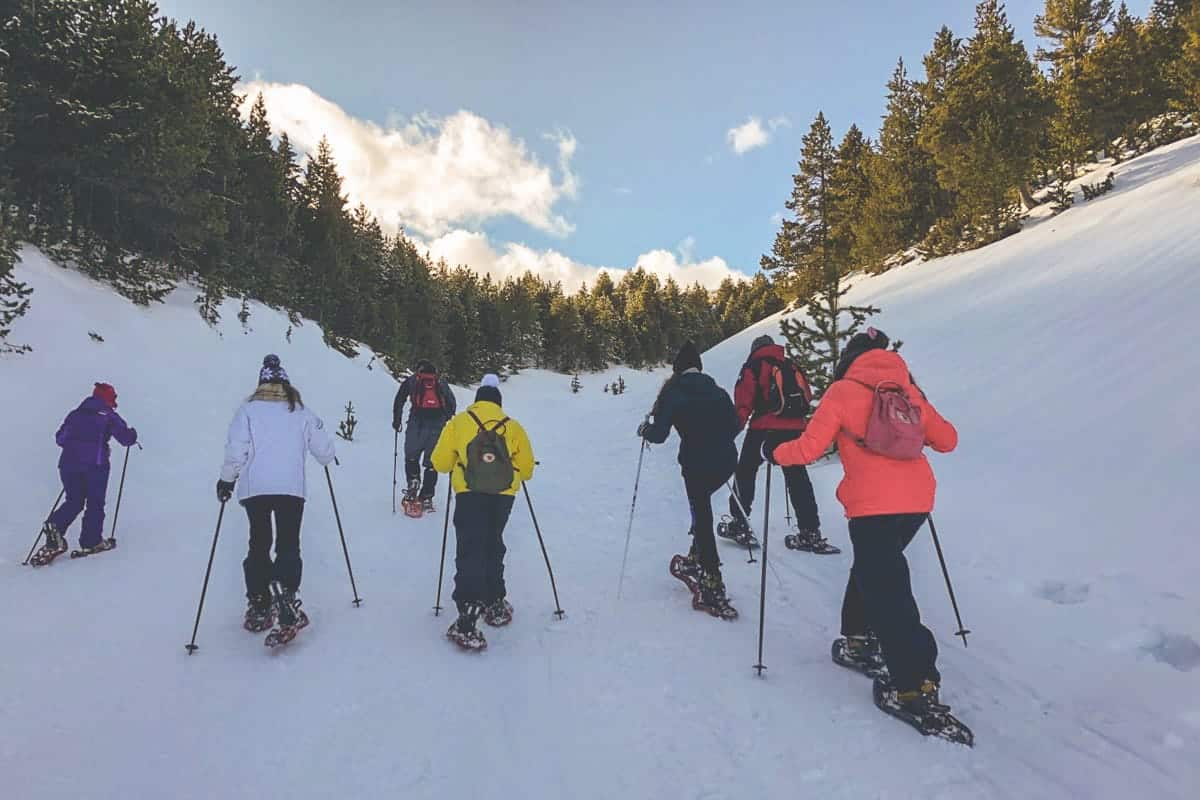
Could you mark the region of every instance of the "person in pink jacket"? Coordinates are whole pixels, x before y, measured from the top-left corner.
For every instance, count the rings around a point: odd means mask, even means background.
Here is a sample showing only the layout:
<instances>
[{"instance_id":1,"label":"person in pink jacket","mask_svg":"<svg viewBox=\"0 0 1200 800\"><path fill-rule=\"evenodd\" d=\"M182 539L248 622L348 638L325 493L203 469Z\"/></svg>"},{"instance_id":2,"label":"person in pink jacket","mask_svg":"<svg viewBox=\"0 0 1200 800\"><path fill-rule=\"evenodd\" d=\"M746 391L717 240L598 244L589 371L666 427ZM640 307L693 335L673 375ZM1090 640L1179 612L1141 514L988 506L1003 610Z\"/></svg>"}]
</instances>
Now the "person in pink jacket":
<instances>
[{"instance_id":1,"label":"person in pink jacket","mask_svg":"<svg viewBox=\"0 0 1200 800\"><path fill-rule=\"evenodd\" d=\"M901 355L888 349L888 336L873 328L851 338L835 370L834 377L801 438L778 445L769 455L779 465L809 464L824 455L836 440L845 475L836 493L848 516L854 559L843 603L841 632L846 638L846 654L863 664L879 660L875 647L880 648L899 702L916 712L938 703L940 676L936 666L937 647L932 633L923 625L913 593L904 550L933 510L936 484L931 466L923 453L912 459L892 458L865 448L863 441L879 384L895 384L920 411L925 444L938 452L951 452L957 445L957 430L937 412L913 380Z\"/></svg>"}]
</instances>

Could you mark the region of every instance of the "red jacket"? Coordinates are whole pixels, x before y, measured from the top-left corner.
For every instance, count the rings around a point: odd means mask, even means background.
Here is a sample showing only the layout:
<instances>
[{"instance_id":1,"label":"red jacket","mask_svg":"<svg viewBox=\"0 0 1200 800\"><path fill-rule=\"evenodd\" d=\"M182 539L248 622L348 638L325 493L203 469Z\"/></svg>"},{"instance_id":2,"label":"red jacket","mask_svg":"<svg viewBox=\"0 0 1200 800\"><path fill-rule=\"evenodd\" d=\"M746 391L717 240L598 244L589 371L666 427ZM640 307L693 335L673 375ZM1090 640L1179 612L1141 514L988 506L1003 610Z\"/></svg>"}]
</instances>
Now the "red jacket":
<instances>
[{"instance_id":1,"label":"red jacket","mask_svg":"<svg viewBox=\"0 0 1200 800\"><path fill-rule=\"evenodd\" d=\"M936 483L931 467L924 455L914 460L896 460L868 451L856 442L865 435L866 422L874 401L872 389L856 381L874 386L883 381L893 381L905 389L911 402L921 410L926 444L938 452L950 452L957 446L957 431L938 412L911 381L907 365L897 353L884 350L871 350L858 357L847 372L846 379L834 382L826 391L804 434L800 438L780 445L774 452L775 459L782 465L808 464L821 457L836 438L845 474L836 493L849 518L902 513L927 513L933 510Z\"/></svg>"},{"instance_id":2,"label":"red jacket","mask_svg":"<svg viewBox=\"0 0 1200 800\"><path fill-rule=\"evenodd\" d=\"M751 430L804 430L807 423L803 418L783 418L773 414L755 414L756 406L765 396L770 380L772 365L761 359L768 358L782 361L787 358L782 345L773 344L764 346L752 352L750 358L743 367L735 387L734 399L740 425L744 427L749 419ZM801 385L808 400L812 401L812 392L805 377L801 371L800 376Z\"/></svg>"}]
</instances>

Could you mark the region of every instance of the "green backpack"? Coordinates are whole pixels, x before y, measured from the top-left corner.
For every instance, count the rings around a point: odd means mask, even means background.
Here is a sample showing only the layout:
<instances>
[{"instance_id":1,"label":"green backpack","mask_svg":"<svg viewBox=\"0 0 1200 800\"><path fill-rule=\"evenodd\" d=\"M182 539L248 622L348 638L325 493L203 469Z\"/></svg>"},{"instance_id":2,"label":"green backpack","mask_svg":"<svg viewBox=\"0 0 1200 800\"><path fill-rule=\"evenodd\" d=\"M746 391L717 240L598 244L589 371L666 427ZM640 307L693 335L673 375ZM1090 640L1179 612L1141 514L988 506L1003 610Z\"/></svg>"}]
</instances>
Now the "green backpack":
<instances>
[{"instance_id":1,"label":"green backpack","mask_svg":"<svg viewBox=\"0 0 1200 800\"><path fill-rule=\"evenodd\" d=\"M512 487L515 475L505 438L497 431L509 421L508 417L499 420L489 429L472 411L467 412L477 425L479 430L467 446L467 461L463 471L468 491L494 495L501 494Z\"/></svg>"}]
</instances>

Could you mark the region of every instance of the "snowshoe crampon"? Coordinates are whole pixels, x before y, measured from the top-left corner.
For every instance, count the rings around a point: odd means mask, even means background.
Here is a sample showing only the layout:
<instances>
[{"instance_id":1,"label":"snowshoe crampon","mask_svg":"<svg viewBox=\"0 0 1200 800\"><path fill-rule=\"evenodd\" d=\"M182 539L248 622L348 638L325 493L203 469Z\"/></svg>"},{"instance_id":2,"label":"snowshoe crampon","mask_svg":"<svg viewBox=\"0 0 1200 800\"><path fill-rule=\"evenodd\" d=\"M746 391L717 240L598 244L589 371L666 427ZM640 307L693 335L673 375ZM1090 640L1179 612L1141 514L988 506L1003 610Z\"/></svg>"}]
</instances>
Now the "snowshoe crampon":
<instances>
[{"instance_id":1,"label":"snowshoe crampon","mask_svg":"<svg viewBox=\"0 0 1200 800\"><path fill-rule=\"evenodd\" d=\"M671 559L669 569L671 575L685 584L690 592L694 595L699 591L700 568L695 560L687 556L676 554Z\"/></svg>"},{"instance_id":2,"label":"snowshoe crampon","mask_svg":"<svg viewBox=\"0 0 1200 800\"><path fill-rule=\"evenodd\" d=\"M300 630L308 626L310 621L303 610L297 610L295 614L295 623L286 625L281 623L267 634L264 640L264 645L269 648L274 648L288 643L295 639Z\"/></svg>"},{"instance_id":3,"label":"snowshoe crampon","mask_svg":"<svg viewBox=\"0 0 1200 800\"><path fill-rule=\"evenodd\" d=\"M265 646L272 648L285 644L293 640L300 631L309 625L309 619L301 607L301 600L291 591L285 591L278 582L274 582L271 588L273 603L277 620L277 625L264 639Z\"/></svg>"},{"instance_id":4,"label":"snowshoe crampon","mask_svg":"<svg viewBox=\"0 0 1200 800\"><path fill-rule=\"evenodd\" d=\"M950 707L935 701L927 704L921 711L913 710L900 702L896 690L884 679L876 677L873 688L873 696L875 704L879 709L892 716L903 721L924 735L936 737L973 748L974 740L973 732L950 712Z\"/></svg>"},{"instance_id":5,"label":"snowshoe crampon","mask_svg":"<svg viewBox=\"0 0 1200 800\"><path fill-rule=\"evenodd\" d=\"M42 567L50 564L60 555L67 551L68 547L65 539L50 522L46 522L42 530L42 534L45 538L45 543L29 558L29 564L34 567Z\"/></svg>"},{"instance_id":6,"label":"snowshoe crampon","mask_svg":"<svg viewBox=\"0 0 1200 800\"><path fill-rule=\"evenodd\" d=\"M100 543L92 547L73 550L69 553L72 559L81 558L115 549L117 545L116 540L112 538L102 539Z\"/></svg>"},{"instance_id":7,"label":"snowshoe crampon","mask_svg":"<svg viewBox=\"0 0 1200 800\"><path fill-rule=\"evenodd\" d=\"M785 545L788 549L824 555L829 554L838 554L842 552L840 548L832 544L826 539L821 536L819 530L808 531L802 530L793 534L787 534L784 538Z\"/></svg>"},{"instance_id":8,"label":"snowshoe crampon","mask_svg":"<svg viewBox=\"0 0 1200 800\"><path fill-rule=\"evenodd\" d=\"M746 523L725 516L716 528L716 534L722 538L733 541L744 547L753 548L759 547L759 541Z\"/></svg>"},{"instance_id":9,"label":"snowshoe crampon","mask_svg":"<svg viewBox=\"0 0 1200 800\"><path fill-rule=\"evenodd\" d=\"M462 630L455 621L446 632L446 637L464 650L479 651L486 649L487 643L482 633L474 627L468 630Z\"/></svg>"},{"instance_id":10,"label":"snowshoe crampon","mask_svg":"<svg viewBox=\"0 0 1200 800\"><path fill-rule=\"evenodd\" d=\"M696 590L693 594L693 609L703 611L715 617L728 621L737 620L739 613L730 602L723 584L719 578L713 581L713 576L706 576L702 573Z\"/></svg>"},{"instance_id":11,"label":"snowshoe crampon","mask_svg":"<svg viewBox=\"0 0 1200 800\"><path fill-rule=\"evenodd\" d=\"M402 501L402 507L405 515L411 518L418 519L423 516L423 510L421 501L415 499L411 500L406 499Z\"/></svg>"},{"instance_id":12,"label":"snowshoe crampon","mask_svg":"<svg viewBox=\"0 0 1200 800\"><path fill-rule=\"evenodd\" d=\"M848 646L846 638L840 637L833 641L831 648L831 657L834 663L872 678L879 678L888 679L889 675L887 667L875 642L865 648L857 650Z\"/></svg>"},{"instance_id":13,"label":"snowshoe crampon","mask_svg":"<svg viewBox=\"0 0 1200 800\"><path fill-rule=\"evenodd\" d=\"M507 600L503 598L484 608L482 615L483 621L488 625L494 627L502 627L512 623L514 608Z\"/></svg>"},{"instance_id":14,"label":"snowshoe crampon","mask_svg":"<svg viewBox=\"0 0 1200 800\"><path fill-rule=\"evenodd\" d=\"M277 617L275 606L268 597L258 597L251 599L246 611L243 628L248 631L258 633L270 630L275 625Z\"/></svg>"}]
</instances>

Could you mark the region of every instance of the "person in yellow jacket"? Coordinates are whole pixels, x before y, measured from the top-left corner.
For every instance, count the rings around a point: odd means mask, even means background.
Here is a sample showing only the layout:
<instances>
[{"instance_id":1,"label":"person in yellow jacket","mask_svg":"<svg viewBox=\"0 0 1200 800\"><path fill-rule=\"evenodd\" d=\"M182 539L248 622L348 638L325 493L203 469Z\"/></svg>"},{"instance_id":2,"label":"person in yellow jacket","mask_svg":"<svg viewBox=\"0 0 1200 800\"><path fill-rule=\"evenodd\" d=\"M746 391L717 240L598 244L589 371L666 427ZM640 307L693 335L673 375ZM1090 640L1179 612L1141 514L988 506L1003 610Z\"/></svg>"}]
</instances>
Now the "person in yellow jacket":
<instances>
[{"instance_id":1,"label":"person in yellow jacket","mask_svg":"<svg viewBox=\"0 0 1200 800\"><path fill-rule=\"evenodd\" d=\"M487 643L476 624L481 614L487 624L497 627L511 623L513 608L507 600L503 575L505 550L503 532L522 481L532 478L535 462L531 445L523 427L504 413L497 377L487 374L471 406L451 419L443 430L430 460L438 473L449 473L456 496L454 523L456 535L456 566L454 599L460 616L447 632L447 638L468 649L483 649Z\"/></svg>"}]
</instances>

